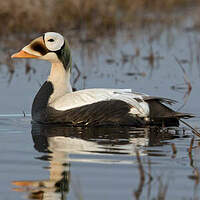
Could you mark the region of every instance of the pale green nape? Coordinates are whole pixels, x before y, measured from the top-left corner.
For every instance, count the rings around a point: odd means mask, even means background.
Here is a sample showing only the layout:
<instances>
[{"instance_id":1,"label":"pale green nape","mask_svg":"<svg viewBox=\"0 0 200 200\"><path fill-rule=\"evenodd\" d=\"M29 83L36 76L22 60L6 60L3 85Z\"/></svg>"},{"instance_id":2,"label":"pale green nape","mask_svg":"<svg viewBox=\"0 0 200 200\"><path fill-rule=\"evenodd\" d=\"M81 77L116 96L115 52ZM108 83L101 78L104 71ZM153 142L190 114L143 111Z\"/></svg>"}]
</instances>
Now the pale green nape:
<instances>
[{"instance_id":1,"label":"pale green nape","mask_svg":"<svg viewBox=\"0 0 200 200\"><path fill-rule=\"evenodd\" d=\"M65 44L64 48L63 48L59 51L57 53L58 58L59 58L63 65L66 71L70 70L71 72L72 64L72 60L70 48L69 44L67 40L65 40Z\"/></svg>"}]
</instances>

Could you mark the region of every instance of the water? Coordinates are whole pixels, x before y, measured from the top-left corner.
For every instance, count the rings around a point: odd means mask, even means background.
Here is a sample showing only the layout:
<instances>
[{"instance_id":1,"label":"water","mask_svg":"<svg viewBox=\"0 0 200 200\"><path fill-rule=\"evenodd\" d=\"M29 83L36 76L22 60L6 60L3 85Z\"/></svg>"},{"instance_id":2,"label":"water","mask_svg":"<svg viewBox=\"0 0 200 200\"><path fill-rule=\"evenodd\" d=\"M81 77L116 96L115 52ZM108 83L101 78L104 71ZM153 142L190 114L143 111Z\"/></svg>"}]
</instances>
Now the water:
<instances>
[{"instance_id":1,"label":"water","mask_svg":"<svg viewBox=\"0 0 200 200\"><path fill-rule=\"evenodd\" d=\"M31 121L30 117L16 116L0 116L1 121L0 138L1 143L0 170L0 189L1 199L103 199L132 199L141 196L141 199L153 199L167 187L167 198L186 199L198 195L198 183L195 189L195 181L189 177L194 175L194 169L199 167L199 147L195 141L195 146L190 159L187 149L190 145L191 133L189 130L181 128L160 130L159 128L143 129L111 127L103 128L80 128L47 126L43 126L36 124L31 125ZM141 159L142 166L145 178L144 183L141 184L141 177L138 159ZM177 153L173 153L171 146L172 143L176 145ZM135 155L139 152L139 158Z\"/></svg>"},{"instance_id":2,"label":"water","mask_svg":"<svg viewBox=\"0 0 200 200\"><path fill-rule=\"evenodd\" d=\"M40 86L48 76L49 66L46 62L34 61L28 62L33 69L26 76L24 68L25 61L15 63L16 68L11 81L9 81L5 66L1 67L0 80L0 89L1 93L0 106L0 199L50 199L54 200L61 199L116 199L165 199L199 199L199 179L198 170L200 166L200 152L199 139L195 136L192 152L188 154L193 135L191 131L181 124L180 128L159 129L154 127L143 129L136 129L132 127L82 128L43 126L31 123L30 110L33 99ZM200 79L199 62L199 33L183 31L187 24L179 31L173 28L170 32L164 31L158 40L148 40L153 34L153 30L135 36L134 33L120 32L116 35L115 39L105 38L103 42L99 40L95 43L83 44L79 47L72 47L73 57L81 73L77 82L72 85L77 89L98 87L113 88L130 88L134 90L158 96L168 97L180 101L173 108L180 111L194 113L197 117L187 121L193 126L199 129L199 83ZM77 72L73 67L72 81L76 80ZM186 73L184 74L175 57L179 60ZM191 82L192 90L188 90L187 79ZM175 144L176 152L173 152L172 144Z\"/></svg>"}]
</instances>

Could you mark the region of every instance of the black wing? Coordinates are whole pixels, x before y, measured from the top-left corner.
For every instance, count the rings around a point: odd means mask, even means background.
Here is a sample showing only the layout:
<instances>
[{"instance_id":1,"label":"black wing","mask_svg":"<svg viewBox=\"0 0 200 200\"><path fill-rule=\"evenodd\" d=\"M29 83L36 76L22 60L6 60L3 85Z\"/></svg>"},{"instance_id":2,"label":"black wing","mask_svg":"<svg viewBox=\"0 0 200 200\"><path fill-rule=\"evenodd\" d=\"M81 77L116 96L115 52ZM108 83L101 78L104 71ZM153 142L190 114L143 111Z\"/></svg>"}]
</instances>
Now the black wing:
<instances>
[{"instance_id":1,"label":"black wing","mask_svg":"<svg viewBox=\"0 0 200 200\"><path fill-rule=\"evenodd\" d=\"M104 125L114 124L125 125L140 126L144 125L144 121L138 117L134 117L129 114L129 112L132 106L125 102L120 100L111 100L107 101L103 101L83 106L77 108L73 108L65 111L58 111L51 107L48 107L45 114L45 123L67 123L78 126L85 125L89 126Z\"/></svg>"}]
</instances>

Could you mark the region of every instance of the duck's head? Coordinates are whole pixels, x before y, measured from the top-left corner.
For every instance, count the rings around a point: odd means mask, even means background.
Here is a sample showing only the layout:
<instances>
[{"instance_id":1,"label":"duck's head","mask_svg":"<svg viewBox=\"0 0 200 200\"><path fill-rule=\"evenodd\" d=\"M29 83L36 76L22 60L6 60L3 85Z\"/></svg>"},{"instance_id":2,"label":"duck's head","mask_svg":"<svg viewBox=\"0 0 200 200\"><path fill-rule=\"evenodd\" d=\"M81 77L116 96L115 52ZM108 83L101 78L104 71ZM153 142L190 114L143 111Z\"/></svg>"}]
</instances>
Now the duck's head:
<instances>
[{"instance_id":1,"label":"duck's head","mask_svg":"<svg viewBox=\"0 0 200 200\"><path fill-rule=\"evenodd\" d=\"M13 58L34 58L44 60L46 60L52 63L61 62L65 68L66 69L70 68L71 66L71 58L70 49L68 43L61 34L53 32L48 32L37 38L32 41L20 51L16 53L11 56Z\"/></svg>"}]
</instances>

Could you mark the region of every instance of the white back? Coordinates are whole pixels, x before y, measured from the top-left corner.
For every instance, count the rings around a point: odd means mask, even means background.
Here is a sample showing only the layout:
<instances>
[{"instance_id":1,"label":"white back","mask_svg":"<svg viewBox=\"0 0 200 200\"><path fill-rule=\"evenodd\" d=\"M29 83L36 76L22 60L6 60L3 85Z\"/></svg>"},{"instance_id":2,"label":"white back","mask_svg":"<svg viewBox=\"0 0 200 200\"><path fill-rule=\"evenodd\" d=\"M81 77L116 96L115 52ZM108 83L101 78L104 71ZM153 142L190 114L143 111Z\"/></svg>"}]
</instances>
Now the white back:
<instances>
[{"instance_id":1,"label":"white back","mask_svg":"<svg viewBox=\"0 0 200 200\"><path fill-rule=\"evenodd\" d=\"M65 94L65 95L52 102L49 102L49 105L57 110L65 111L66 110L83 106L102 101L113 100L120 100L125 102L131 105L132 107L130 111L130 113L135 114L141 117L148 117L149 115L149 108L148 103L146 103L143 99L141 95L130 92L130 90L126 89L97 89L93 88L95 89L87 89ZM138 103L137 99L141 99Z\"/></svg>"}]
</instances>

